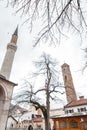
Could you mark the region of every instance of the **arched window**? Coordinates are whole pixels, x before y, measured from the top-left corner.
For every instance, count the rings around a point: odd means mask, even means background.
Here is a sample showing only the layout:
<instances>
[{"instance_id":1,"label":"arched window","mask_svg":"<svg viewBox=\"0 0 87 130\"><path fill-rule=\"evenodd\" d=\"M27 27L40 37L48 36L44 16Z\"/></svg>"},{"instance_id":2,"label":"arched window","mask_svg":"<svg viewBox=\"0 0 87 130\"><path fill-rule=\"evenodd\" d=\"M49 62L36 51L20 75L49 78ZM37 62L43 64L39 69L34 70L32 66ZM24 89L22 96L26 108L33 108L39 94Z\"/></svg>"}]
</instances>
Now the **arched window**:
<instances>
[{"instance_id":1,"label":"arched window","mask_svg":"<svg viewBox=\"0 0 87 130\"><path fill-rule=\"evenodd\" d=\"M61 123L60 121L60 128L67 128L67 122L66 121L62 121Z\"/></svg>"},{"instance_id":2,"label":"arched window","mask_svg":"<svg viewBox=\"0 0 87 130\"><path fill-rule=\"evenodd\" d=\"M70 123L70 128L78 128L78 122L74 120L73 119Z\"/></svg>"}]
</instances>

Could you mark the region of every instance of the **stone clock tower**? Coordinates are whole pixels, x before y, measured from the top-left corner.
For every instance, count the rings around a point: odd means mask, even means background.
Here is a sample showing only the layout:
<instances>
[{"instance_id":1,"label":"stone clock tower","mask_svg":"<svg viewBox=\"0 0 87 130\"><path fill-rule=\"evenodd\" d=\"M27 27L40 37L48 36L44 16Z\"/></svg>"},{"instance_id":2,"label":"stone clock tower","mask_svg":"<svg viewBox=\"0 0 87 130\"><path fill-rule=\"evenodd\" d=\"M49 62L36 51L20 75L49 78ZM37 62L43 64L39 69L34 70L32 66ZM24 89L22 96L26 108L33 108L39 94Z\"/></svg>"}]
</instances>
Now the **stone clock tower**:
<instances>
[{"instance_id":1,"label":"stone clock tower","mask_svg":"<svg viewBox=\"0 0 87 130\"><path fill-rule=\"evenodd\" d=\"M69 103L74 100L77 100L77 98L75 90L73 83L72 74L71 76L70 68L68 64L64 63L61 67L62 67L62 71L64 82L66 94L67 99L67 103Z\"/></svg>"},{"instance_id":2,"label":"stone clock tower","mask_svg":"<svg viewBox=\"0 0 87 130\"><path fill-rule=\"evenodd\" d=\"M0 130L6 130L6 125L8 116L9 108L12 97L13 90L14 86L18 85L10 81L9 80L10 76L13 62L16 50L17 50L17 46L18 32L18 26L12 36L10 43L7 45L7 49L5 57L3 61L3 62L0 73Z\"/></svg>"}]
</instances>

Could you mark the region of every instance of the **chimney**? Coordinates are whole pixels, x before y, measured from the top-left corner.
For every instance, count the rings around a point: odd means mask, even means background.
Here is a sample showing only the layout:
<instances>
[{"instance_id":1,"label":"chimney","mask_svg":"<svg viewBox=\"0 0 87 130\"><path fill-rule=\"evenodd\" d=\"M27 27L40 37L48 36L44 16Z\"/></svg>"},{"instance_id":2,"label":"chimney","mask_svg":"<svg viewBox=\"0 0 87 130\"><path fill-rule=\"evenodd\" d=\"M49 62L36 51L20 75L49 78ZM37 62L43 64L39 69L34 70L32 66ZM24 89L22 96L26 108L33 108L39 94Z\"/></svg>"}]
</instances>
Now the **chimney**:
<instances>
[{"instance_id":1,"label":"chimney","mask_svg":"<svg viewBox=\"0 0 87 130\"><path fill-rule=\"evenodd\" d=\"M84 99L84 96L79 96L80 101L81 100Z\"/></svg>"}]
</instances>

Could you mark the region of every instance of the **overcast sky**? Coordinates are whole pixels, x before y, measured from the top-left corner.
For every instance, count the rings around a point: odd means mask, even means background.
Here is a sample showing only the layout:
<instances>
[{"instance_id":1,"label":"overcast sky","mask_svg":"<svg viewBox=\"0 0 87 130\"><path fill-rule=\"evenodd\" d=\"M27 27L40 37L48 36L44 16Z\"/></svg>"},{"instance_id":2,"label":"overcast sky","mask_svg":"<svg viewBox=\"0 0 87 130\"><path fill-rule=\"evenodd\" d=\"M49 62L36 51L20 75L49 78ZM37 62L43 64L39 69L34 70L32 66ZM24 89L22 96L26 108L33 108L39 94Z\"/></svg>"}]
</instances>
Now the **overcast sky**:
<instances>
[{"instance_id":1,"label":"overcast sky","mask_svg":"<svg viewBox=\"0 0 87 130\"><path fill-rule=\"evenodd\" d=\"M3 61L6 50L6 47L7 45L10 41L11 37L15 30L18 24L19 25L18 38L17 46L18 46L15 56L10 79L12 81L19 84L20 86L20 82L30 73L33 68L32 61L36 60L43 52L45 52L49 54L54 58L56 58L59 62L60 66L65 62L70 65L70 67L72 75L75 88L78 96L83 95L87 98L87 69L85 70L83 74L82 73L82 68L85 62L84 58L84 54L82 48L84 48L86 45L86 41L85 39L82 45L80 39L79 41L79 36L73 33L71 35L69 32L68 37L66 40L64 39L61 40L61 44L59 45L53 46L55 45L50 46L47 44L42 43L35 48L31 47L33 46L33 41L36 33L37 27L34 27L34 30L31 34L29 31L28 24L22 25L24 19L19 16L21 15L13 13L16 12L10 7L7 8L5 2L1 1L0 4L0 66L2 65L2 61ZM16 90L18 89L18 85L15 89Z\"/></svg>"}]
</instances>

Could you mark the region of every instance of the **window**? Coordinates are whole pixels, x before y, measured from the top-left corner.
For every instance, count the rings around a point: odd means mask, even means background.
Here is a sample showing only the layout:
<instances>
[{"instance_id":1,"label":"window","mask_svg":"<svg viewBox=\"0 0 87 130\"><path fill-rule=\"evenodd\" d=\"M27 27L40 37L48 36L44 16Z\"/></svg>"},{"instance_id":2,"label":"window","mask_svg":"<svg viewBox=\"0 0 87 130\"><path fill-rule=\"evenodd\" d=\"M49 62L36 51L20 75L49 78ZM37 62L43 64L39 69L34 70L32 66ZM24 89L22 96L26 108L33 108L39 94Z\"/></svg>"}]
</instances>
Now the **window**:
<instances>
[{"instance_id":1,"label":"window","mask_svg":"<svg viewBox=\"0 0 87 130\"><path fill-rule=\"evenodd\" d=\"M81 112L85 111L84 110L84 108L81 108Z\"/></svg>"},{"instance_id":2,"label":"window","mask_svg":"<svg viewBox=\"0 0 87 130\"><path fill-rule=\"evenodd\" d=\"M86 107L85 108L84 106L83 111L86 111Z\"/></svg>"},{"instance_id":3,"label":"window","mask_svg":"<svg viewBox=\"0 0 87 130\"><path fill-rule=\"evenodd\" d=\"M72 109L68 111L70 112L68 113L73 113L75 111Z\"/></svg>"},{"instance_id":4,"label":"window","mask_svg":"<svg viewBox=\"0 0 87 130\"><path fill-rule=\"evenodd\" d=\"M32 119L35 118L41 118L43 116L40 115L32 114Z\"/></svg>"},{"instance_id":5,"label":"window","mask_svg":"<svg viewBox=\"0 0 87 130\"><path fill-rule=\"evenodd\" d=\"M72 109L68 110L66 110L65 113L68 114L69 113L73 113L75 111Z\"/></svg>"},{"instance_id":6,"label":"window","mask_svg":"<svg viewBox=\"0 0 87 130\"><path fill-rule=\"evenodd\" d=\"M86 107L82 108L78 108L78 112L82 112L86 111Z\"/></svg>"},{"instance_id":7,"label":"window","mask_svg":"<svg viewBox=\"0 0 87 130\"><path fill-rule=\"evenodd\" d=\"M67 122L65 121L61 122L60 123L60 128L67 128Z\"/></svg>"},{"instance_id":8,"label":"window","mask_svg":"<svg viewBox=\"0 0 87 130\"><path fill-rule=\"evenodd\" d=\"M80 109L78 107L78 112L80 112Z\"/></svg>"},{"instance_id":9,"label":"window","mask_svg":"<svg viewBox=\"0 0 87 130\"><path fill-rule=\"evenodd\" d=\"M67 111L66 109L65 114L68 114L68 110Z\"/></svg>"},{"instance_id":10,"label":"window","mask_svg":"<svg viewBox=\"0 0 87 130\"><path fill-rule=\"evenodd\" d=\"M76 121L71 121L70 124L70 128L78 128L78 122Z\"/></svg>"}]
</instances>

